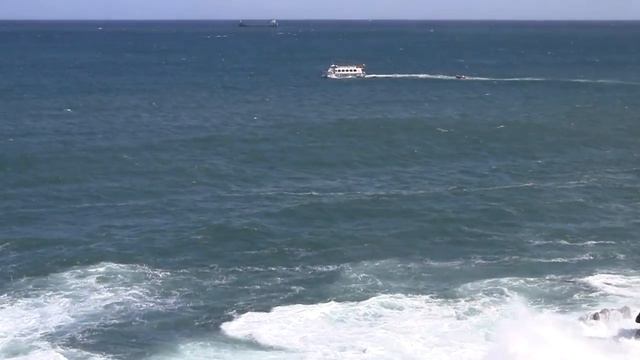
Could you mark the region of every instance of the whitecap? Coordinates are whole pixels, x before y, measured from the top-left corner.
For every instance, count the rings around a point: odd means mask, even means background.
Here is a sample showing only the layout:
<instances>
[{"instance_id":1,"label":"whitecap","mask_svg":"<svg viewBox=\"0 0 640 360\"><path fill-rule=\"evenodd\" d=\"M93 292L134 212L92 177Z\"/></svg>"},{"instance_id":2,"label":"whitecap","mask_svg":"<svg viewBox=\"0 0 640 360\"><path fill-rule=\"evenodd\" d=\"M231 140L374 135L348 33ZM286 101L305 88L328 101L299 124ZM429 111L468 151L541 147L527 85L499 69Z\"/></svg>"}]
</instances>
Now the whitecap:
<instances>
[{"instance_id":1,"label":"whitecap","mask_svg":"<svg viewBox=\"0 0 640 360\"><path fill-rule=\"evenodd\" d=\"M165 350L158 354L153 355L147 358L147 360L209 360L213 359L218 360L274 360L301 359L298 354L280 350L268 349L254 348L232 343L217 341L195 340L177 344L172 348Z\"/></svg>"},{"instance_id":2,"label":"whitecap","mask_svg":"<svg viewBox=\"0 0 640 360\"><path fill-rule=\"evenodd\" d=\"M563 360L567 359L596 360L606 359L619 360L640 357L640 344L623 336L625 328L633 325L627 320L603 325L579 322L577 313L558 313L533 307L516 297L471 297L453 300L439 299L428 296L382 295L358 302L331 302L306 305L290 305L277 307L268 312L252 312L241 315L221 326L222 332L231 338L246 341L247 347L259 345L266 351L278 351L300 359L403 359L474 360Z\"/></svg>"},{"instance_id":3,"label":"whitecap","mask_svg":"<svg viewBox=\"0 0 640 360\"><path fill-rule=\"evenodd\" d=\"M121 320L133 314L150 309L173 307L172 299L159 298L154 290L167 275L166 272L136 265L122 265L110 263L103 263L86 267L81 267L39 278L25 278L11 283L7 294L0 296L0 357L17 357L27 359L63 359L79 350L63 348L49 341L57 333L71 334L81 332L85 329ZM99 355L85 354L71 358L100 359Z\"/></svg>"},{"instance_id":4,"label":"whitecap","mask_svg":"<svg viewBox=\"0 0 640 360\"><path fill-rule=\"evenodd\" d=\"M640 299L640 276L634 275L617 274L609 273L599 273L580 279L580 281L598 290L597 295L603 295L621 298L631 298L636 302L640 302L635 299Z\"/></svg>"},{"instance_id":5,"label":"whitecap","mask_svg":"<svg viewBox=\"0 0 640 360\"><path fill-rule=\"evenodd\" d=\"M570 257L563 257L545 258L516 256L516 255L492 258L494 257L480 257L478 256L472 257L471 262L474 264L486 264L509 263L517 262L540 263L574 263L593 260L597 258L593 254L588 253Z\"/></svg>"},{"instance_id":6,"label":"whitecap","mask_svg":"<svg viewBox=\"0 0 640 360\"><path fill-rule=\"evenodd\" d=\"M256 343L266 347L285 350L299 354L306 359L475 359L486 345L483 332L489 329L501 304L493 304L483 301L462 301L437 299L427 296L382 295L360 302L332 302L309 305L294 305L278 307L267 313L246 313L222 325L222 331L230 337Z\"/></svg>"},{"instance_id":7,"label":"whitecap","mask_svg":"<svg viewBox=\"0 0 640 360\"><path fill-rule=\"evenodd\" d=\"M556 245L569 246L590 247L600 245L614 245L617 243L613 241L585 241L571 242L564 240L534 240L529 242L533 245Z\"/></svg>"},{"instance_id":8,"label":"whitecap","mask_svg":"<svg viewBox=\"0 0 640 360\"><path fill-rule=\"evenodd\" d=\"M576 321L576 313L562 314L549 311L537 311L525 306L519 306L511 316L501 321L495 332L494 338L487 354L483 359L490 360L536 360L540 359L551 360L577 359L586 360L619 360L637 358L640 354L640 344L633 340L619 336L627 328L633 326L631 320L610 323L606 324L598 323L594 324Z\"/></svg>"}]
</instances>

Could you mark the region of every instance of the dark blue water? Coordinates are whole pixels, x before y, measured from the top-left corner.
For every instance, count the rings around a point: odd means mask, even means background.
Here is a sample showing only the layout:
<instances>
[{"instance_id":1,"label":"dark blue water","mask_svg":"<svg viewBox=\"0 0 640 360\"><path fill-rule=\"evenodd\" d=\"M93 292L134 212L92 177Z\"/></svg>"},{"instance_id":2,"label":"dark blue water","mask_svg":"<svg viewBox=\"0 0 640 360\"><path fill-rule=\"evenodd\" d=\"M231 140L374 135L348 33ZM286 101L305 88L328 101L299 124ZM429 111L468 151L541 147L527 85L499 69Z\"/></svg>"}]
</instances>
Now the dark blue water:
<instances>
[{"instance_id":1,"label":"dark blue water","mask_svg":"<svg viewBox=\"0 0 640 360\"><path fill-rule=\"evenodd\" d=\"M630 320L616 319L606 324L577 321L579 315L608 306L629 305L634 313L640 310L640 249L637 244L640 227L640 23L380 22L282 22L279 28L238 28L235 22L2 22L0 32L0 358L9 359L564 359L580 355L585 359L626 359L640 355L639 345L624 337L613 345L609 339L634 327ZM333 62L366 63L370 78L335 81L319 77ZM535 318L524 328L516 320L524 317Z\"/></svg>"}]
</instances>

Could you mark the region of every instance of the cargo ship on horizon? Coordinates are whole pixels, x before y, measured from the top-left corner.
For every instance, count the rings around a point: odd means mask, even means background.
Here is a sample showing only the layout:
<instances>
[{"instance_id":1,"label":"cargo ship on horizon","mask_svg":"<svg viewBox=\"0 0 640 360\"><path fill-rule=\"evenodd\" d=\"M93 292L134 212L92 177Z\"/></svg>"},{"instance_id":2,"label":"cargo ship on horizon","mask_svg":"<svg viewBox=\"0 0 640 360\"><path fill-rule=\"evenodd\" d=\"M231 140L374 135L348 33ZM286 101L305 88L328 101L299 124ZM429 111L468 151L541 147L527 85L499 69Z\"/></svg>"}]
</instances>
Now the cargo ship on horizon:
<instances>
[{"instance_id":1,"label":"cargo ship on horizon","mask_svg":"<svg viewBox=\"0 0 640 360\"><path fill-rule=\"evenodd\" d=\"M255 21L245 22L244 20L240 20L238 24L239 27L264 27L277 28L279 25L277 20L273 19L271 21L265 22L259 21Z\"/></svg>"}]
</instances>

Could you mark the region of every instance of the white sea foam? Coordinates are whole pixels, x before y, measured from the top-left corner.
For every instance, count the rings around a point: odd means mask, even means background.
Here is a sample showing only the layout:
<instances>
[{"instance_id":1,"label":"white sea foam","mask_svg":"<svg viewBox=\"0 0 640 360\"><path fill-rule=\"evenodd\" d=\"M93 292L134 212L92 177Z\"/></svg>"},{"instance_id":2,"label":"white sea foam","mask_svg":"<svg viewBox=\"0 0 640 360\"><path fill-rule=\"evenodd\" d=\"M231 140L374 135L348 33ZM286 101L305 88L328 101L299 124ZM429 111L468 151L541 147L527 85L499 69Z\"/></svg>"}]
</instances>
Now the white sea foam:
<instances>
[{"instance_id":1,"label":"white sea foam","mask_svg":"<svg viewBox=\"0 0 640 360\"><path fill-rule=\"evenodd\" d=\"M82 267L40 278L26 278L11 284L11 293L0 296L0 358L35 359L101 359L106 357L96 354L84 353L74 349L68 349L48 341L54 333L72 334L97 325L120 321L130 314L154 307L164 307L171 306L171 300L160 300L150 289L165 277L166 273L141 266L106 263L87 267Z\"/></svg>"},{"instance_id":2,"label":"white sea foam","mask_svg":"<svg viewBox=\"0 0 640 360\"><path fill-rule=\"evenodd\" d=\"M513 82L542 82L546 81L551 82L568 82L583 83L619 85L629 85L640 86L640 82L634 82L617 80L603 79L559 79L535 77L523 77L503 78L487 77L467 76L462 79L456 76L441 74L397 74L370 74L366 75L366 79L419 79L442 80L471 81Z\"/></svg>"},{"instance_id":3,"label":"white sea foam","mask_svg":"<svg viewBox=\"0 0 640 360\"><path fill-rule=\"evenodd\" d=\"M333 302L305 305L292 305L276 307L269 312L252 312L240 315L221 326L222 332L232 338L263 347L264 351L278 349L283 358L310 359L373 359L540 360L580 359L585 360L617 360L638 358L640 354L640 342L632 339L635 332L633 320L615 316L606 321L578 321L588 311L596 311L609 304L622 303L631 306L634 314L640 307L640 303L630 300L640 298L640 277L608 274L598 274L576 281L559 277L490 279L465 285L459 288L459 299L441 299L429 296L382 295L358 302ZM587 283L596 288L594 299L602 300L595 304L579 306L572 311L559 311L538 305L532 306L514 294L527 293L545 297L544 292L565 293L569 301L574 291L594 292L579 286L575 283ZM612 295L623 301L612 301L603 295ZM544 287L542 294L537 290L540 286ZM238 352L238 359L246 358Z\"/></svg>"},{"instance_id":4,"label":"white sea foam","mask_svg":"<svg viewBox=\"0 0 640 360\"><path fill-rule=\"evenodd\" d=\"M618 336L627 328L634 327L631 320L607 323L603 322L580 322L575 319L576 314L561 314L550 312L537 312L523 306L514 313L508 319L502 320L496 329L496 335L483 359L492 360L552 360L559 359L604 360L617 360L637 358L640 354L640 344L627 336L622 338Z\"/></svg>"},{"instance_id":5,"label":"white sea foam","mask_svg":"<svg viewBox=\"0 0 640 360\"><path fill-rule=\"evenodd\" d=\"M523 261L535 262L546 263L573 263L592 260L596 258L592 254L586 253L588 254L584 254L572 257L567 257L545 258L522 258Z\"/></svg>"},{"instance_id":6,"label":"white sea foam","mask_svg":"<svg viewBox=\"0 0 640 360\"><path fill-rule=\"evenodd\" d=\"M544 278L509 277L480 280L468 283L461 286L456 290L463 296L475 296L482 294L490 293L495 294L500 293L510 297L515 297L515 294L529 294L533 289L537 293L543 296L551 291L555 292L562 291L559 287L563 286L568 287L574 285L565 281L561 278L549 276Z\"/></svg>"},{"instance_id":7,"label":"white sea foam","mask_svg":"<svg viewBox=\"0 0 640 360\"><path fill-rule=\"evenodd\" d=\"M589 241L575 242L571 242L564 240L535 240L530 242L531 244L536 245L552 245L575 246L584 246L589 247L599 245L614 245L617 243L613 241Z\"/></svg>"},{"instance_id":8,"label":"white sea foam","mask_svg":"<svg viewBox=\"0 0 640 360\"><path fill-rule=\"evenodd\" d=\"M508 263L512 263L516 262L519 263L525 262L532 263L575 263L579 262L588 261L595 259L594 255L588 253L570 257L541 258L528 257L516 256L507 256L499 258L491 258L475 257L470 261L475 264L485 264Z\"/></svg>"},{"instance_id":9,"label":"white sea foam","mask_svg":"<svg viewBox=\"0 0 640 360\"><path fill-rule=\"evenodd\" d=\"M249 313L242 315L235 320L222 325L223 332L231 337L248 340L268 347L282 349L297 353L304 359L416 359L420 358L439 359L473 359L485 345L485 336L502 305L478 301L445 301L422 296L384 295L360 302L333 302L311 305L293 305L274 308L270 313Z\"/></svg>"},{"instance_id":10,"label":"white sea foam","mask_svg":"<svg viewBox=\"0 0 640 360\"><path fill-rule=\"evenodd\" d=\"M294 360L300 359L298 354L282 350L266 349L257 347L253 348L241 345L215 341L192 341L176 345L175 347L165 350L146 359L147 360L250 360L285 360L289 359Z\"/></svg>"},{"instance_id":11,"label":"white sea foam","mask_svg":"<svg viewBox=\"0 0 640 360\"><path fill-rule=\"evenodd\" d=\"M22 345L22 348L18 346L12 350L17 352L6 351L0 355L2 359L21 360L83 360L107 360L111 359L110 357L98 354L94 354L83 351L58 348L52 348L46 349L36 348L34 344L28 346ZM39 345L47 348L51 346L44 343Z\"/></svg>"},{"instance_id":12,"label":"white sea foam","mask_svg":"<svg viewBox=\"0 0 640 360\"><path fill-rule=\"evenodd\" d=\"M531 77L501 78L467 76L462 79L456 76L440 74L370 74L365 76L368 78L384 78L407 79L430 79L437 80L482 81L547 81L550 79Z\"/></svg>"},{"instance_id":13,"label":"white sea foam","mask_svg":"<svg viewBox=\"0 0 640 360\"><path fill-rule=\"evenodd\" d=\"M579 280L598 290L594 295L600 297L605 296L609 298L617 298L619 303L627 304L630 302L640 305L640 276L620 274L613 274L603 273L597 274Z\"/></svg>"}]
</instances>

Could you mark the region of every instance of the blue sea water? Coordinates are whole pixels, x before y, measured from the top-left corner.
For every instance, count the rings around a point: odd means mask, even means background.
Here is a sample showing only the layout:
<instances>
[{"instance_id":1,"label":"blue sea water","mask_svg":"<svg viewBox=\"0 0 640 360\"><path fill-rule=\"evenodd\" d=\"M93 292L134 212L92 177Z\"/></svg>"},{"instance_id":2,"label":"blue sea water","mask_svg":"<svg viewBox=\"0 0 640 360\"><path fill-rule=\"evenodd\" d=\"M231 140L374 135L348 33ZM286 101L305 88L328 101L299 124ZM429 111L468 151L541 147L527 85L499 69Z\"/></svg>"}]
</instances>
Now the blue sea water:
<instances>
[{"instance_id":1,"label":"blue sea water","mask_svg":"<svg viewBox=\"0 0 640 360\"><path fill-rule=\"evenodd\" d=\"M238 28L235 22L0 22L0 358L5 359L554 359L628 359L640 356L640 343L632 341L633 320L614 315L607 321L578 321L580 316L605 307L630 306L634 316L640 309L640 71L640 23L484 22L283 22L279 28ZM332 81L319 77L332 62L367 63L368 79Z\"/></svg>"}]
</instances>

